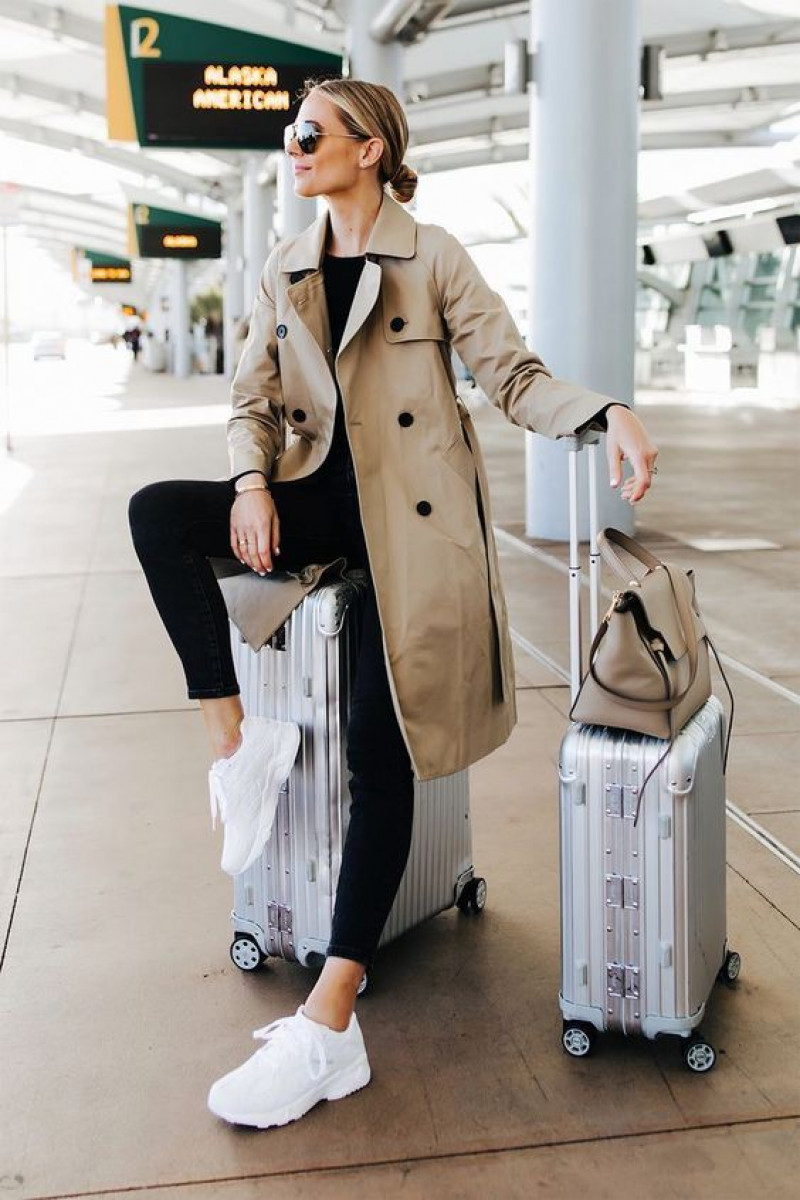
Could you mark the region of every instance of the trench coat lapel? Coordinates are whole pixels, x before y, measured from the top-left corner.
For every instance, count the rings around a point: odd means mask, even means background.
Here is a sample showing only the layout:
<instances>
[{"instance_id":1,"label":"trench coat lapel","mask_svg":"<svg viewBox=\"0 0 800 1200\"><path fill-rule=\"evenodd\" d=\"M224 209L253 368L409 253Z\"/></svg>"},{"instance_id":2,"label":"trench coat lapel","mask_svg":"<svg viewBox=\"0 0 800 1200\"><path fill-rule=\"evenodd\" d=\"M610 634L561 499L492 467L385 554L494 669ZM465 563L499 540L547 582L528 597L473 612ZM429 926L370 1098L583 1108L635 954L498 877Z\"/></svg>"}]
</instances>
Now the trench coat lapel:
<instances>
[{"instance_id":1,"label":"trench coat lapel","mask_svg":"<svg viewBox=\"0 0 800 1200\"><path fill-rule=\"evenodd\" d=\"M360 276L337 354L337 361L364 323L375 305L379 294L382 272L379 264L367 258Z\"/></svg>"},{"instance_id":2,"label":"trench coat lapel","mask_svg":"<svg viewBox=\"0 0 800 1200\"><path fill-rule=\"evenodd\" d=\"M329 351L331 344L330 324L322 272L316 271L286 288L286 295L303 328L310 336L307 343L298 349L300 353L311 355L318 368L330 369L331 361ZM362 326L375 305L380 291L381 267L368 258L361 273L337 354L337 359Z\"/></svg>"},{"instance_id":3,"label":"trench coat lapel","mask_svg":"<svg viewBox=\"0 0 800 1200\"><path fill-rule=\"evenodd\" d=\"M318 367L329 362L329 349L331 342L331 324L325 296L325 285L320 270L295 283L290 283L287 289L287 297L303 327L311 336L304 352L312 355ZM338 350L337 357L353 339L373 309L380 293L380 266L368 258L362 270Z\"/></svg>"},{"instance_id":4,"label":"trench coat lapel","mask_svg":"<svg viewBox=\"0 0 800 1200\"><path fill-rule=\"evenodd\" d=\"M288 246L281 258L281 271L292 275L302 273L304 278L288 284L286 291L287 297L324 356L330 343L330 329L321 268L330 229L330 217L327 209ZM377 259L382 256L413 258L416 245L416 221L402 206L385 193L366 247L366 262L360 278L340 347L340 353L361 328L375 304L380 290L381 271Z\"/></svg>"},{"instance_id":5,"label":"trench coat lapel","mask_svg":"<svg viewBox=\"0 0 800 1200\"><path fill-rule=\"evenodd\" d=\"M326 211L296 237L283 253L280 264L281 271L291 276L286 288L286 297L298 319L299 328L294 335L302 339L297 352L312 369L312 373L321 370L330 375L329 348L331 344L329 318L321 266L328 235L329 218Z\"/></svg>"},{"instance_id":6,"label":"trench coat lapel","mask_svg":"<svg viewBox=\"0 0 800 1200\"><path fill-rule=\"evenodd\" d=\"M330 367L329 349L331 345L329 317L322 274L319 270L288 286L286 290L286 296L298 319L304 343L298 347L298 351L309 365L313 361L317 370L329 371Z\"/></svg>"}]
</instances>

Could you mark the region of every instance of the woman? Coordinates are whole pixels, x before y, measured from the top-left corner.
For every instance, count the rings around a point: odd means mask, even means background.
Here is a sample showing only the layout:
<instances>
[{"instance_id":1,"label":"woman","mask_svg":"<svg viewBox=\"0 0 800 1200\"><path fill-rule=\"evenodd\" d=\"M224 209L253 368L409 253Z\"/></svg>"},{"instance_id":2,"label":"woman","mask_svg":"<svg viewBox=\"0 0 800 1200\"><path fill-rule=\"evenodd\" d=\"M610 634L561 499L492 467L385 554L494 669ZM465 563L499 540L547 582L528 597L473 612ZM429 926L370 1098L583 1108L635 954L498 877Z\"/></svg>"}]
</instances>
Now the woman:
<instances>
[{"instance_id":1,"label":"woman","mask_svg":"<svg viewBox=\"0 0 800 1200\"><path fill-rule=\"evenodd\" d=\"M482 458L469 417L456 400L450 343L490 398L513 422L555 438L587 426L605 427L612 484L620 483L622 458L630 459L634 473L622 486L622 496L636 503L650 486L657 452L637 418L624 404L551 377L539 358L527 350L503 302L487 285L460 244L440 226L418 224L401 206L415 194L416 174L402 162L409 130L395 94L380 85L342 79L307 83L296 121L285 133L298 196L324 196L328 211L300 236L278 243L265 264L244 351L233 382L229 442L232 478L227 482L167 482L150 485L131 497L130 518L134 541L156 604L185 667L189 696L200 700L222 789L229 870L254 847L274 779L287 773L296 744L270 742L267 730L243 714L230 653L226 610L207 556L232 556L263 576L277 562L290 571L345 555L350 565L367 569L369 581L348 729L348 763L352 805L325 965L304 1006L257 1033L267 1044L210 1089L210 1110L231 1122L266 1127L298 1118L322 1098L337 1099L367 1084L371 1072L354 1009L357 988L377 946L406 865L412 827L414 778L427 779L464 768L504 742L516 722L512 657ZM292 443L283 451L283 422L293 429Z\"/></svg>"}]
</instances>

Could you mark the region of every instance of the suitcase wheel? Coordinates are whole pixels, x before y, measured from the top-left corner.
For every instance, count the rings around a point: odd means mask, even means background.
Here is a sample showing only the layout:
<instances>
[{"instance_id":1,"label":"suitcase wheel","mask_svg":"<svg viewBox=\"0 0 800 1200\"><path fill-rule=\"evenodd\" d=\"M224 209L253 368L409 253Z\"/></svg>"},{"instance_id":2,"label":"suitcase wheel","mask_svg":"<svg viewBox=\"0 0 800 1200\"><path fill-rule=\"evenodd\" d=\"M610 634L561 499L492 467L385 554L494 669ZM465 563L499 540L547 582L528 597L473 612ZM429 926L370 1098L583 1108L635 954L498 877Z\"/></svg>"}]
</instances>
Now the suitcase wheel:
<instances>
[{"instance_id":1,"label":"suitcase wheel","mask_svg":"<svg viewBox=\"0 0 800 1200\"><path fill-rule=\"evenodd\" d=\"M466 914L481 912L485 906L487 890L486 880L481 877L473 877L466 882L456 903L461 912Z\"/></svg>"},{"instance_id":2,"label":"suitcase wheel","mask_svg":"<svg viewBox=\"0 0 800 1200\"><path fill-rule=\"evenodd\" d=\"M705 1039L702 1035L694 1034L687 1041L683 1049L684 1062L689 1069L696 1073L706 1073L714 1067L716 1062L716 1051Z\"/></svg>"},{"instance_id":3,"label":"suitcase wheel","mask_svg":"<svg viewBox=\"0 0 800 1200\"><path fill-rule=\"evenodd\" d=\"M741 958L738 952L734 951L728 951L725 956L725 959L719 973L719 979L730 985L734 984L737 980L739 976L741 968Z\"/></svg>"},{"instance_id":4,"label":"suitcase wheel","mask_svg":"<svg viewBox=\"0 0 800 1200\"><path fill-rule=\"evenodd\" d=\"M230 956L233 962L241 971L252 971L261 966L265 958L255 938L248 934L241 933L236 935L230 947Z\"/></svg>"},{"instance_id":5,"label":"suitcase wheel","mask_svg":"<svg viewBox=\"0 0 800 1200\"><path fill-rule=\"evenodd\" d=\"M584 1057L590 1054L596 1039L596 1029L591 1024L578 1021L567 1021L563 1022L562 1043L564 1050L573 1057Z\"/></svg>"}]
</instances>

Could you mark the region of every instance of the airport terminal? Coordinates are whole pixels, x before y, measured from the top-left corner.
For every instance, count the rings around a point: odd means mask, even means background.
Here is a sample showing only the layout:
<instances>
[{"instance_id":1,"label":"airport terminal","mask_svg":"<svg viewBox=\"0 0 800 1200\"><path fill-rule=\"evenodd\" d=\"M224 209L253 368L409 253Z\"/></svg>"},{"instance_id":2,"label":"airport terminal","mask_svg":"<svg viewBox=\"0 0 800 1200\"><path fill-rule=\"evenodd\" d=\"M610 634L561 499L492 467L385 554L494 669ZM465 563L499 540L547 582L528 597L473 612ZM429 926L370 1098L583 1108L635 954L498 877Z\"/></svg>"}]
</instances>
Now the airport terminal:
<instances>
[{"instance_id":1,"label":"airport terminal","mask_svg":"<svg viewBox=\"0 0 800 1200\"><path fill-rule=\"evenodd\" d=\"M797 1196L800 1173L800 658L797 631L800 544L800 0L229 0L164 0L144 9L89 0L0 0L0 559L2 800L0 826L0 1190L23 1200L81 1196L522 1198L637 1195L645 1200ZM234 713L241 742L214 742ZM341 1025L323 1015L351 989Z\"/></svg>"}]
</instances>

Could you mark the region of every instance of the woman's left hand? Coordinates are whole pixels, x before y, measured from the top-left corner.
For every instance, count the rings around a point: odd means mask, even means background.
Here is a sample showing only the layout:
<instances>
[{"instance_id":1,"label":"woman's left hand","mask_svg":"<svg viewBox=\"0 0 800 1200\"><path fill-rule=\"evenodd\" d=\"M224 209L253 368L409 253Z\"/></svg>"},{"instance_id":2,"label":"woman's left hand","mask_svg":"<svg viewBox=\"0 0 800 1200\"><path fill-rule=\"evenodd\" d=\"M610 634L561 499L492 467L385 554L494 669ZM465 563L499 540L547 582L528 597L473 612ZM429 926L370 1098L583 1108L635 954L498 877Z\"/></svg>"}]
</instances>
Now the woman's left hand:
<instances>
[{"instance_id":1,"label":"woman's left hand","mask_svg":"<svg viewBox=\"0 0 800 1200\"><path fill-rule=\"evenodd\" d=\"M633 474L622 482L621 497L633 504L640 500L651 486L656 469L655 465L659 450L650 439L644 425L631 410L621 405L612 405L606 411L607 429L606 447L611 487L617 487L622 480L622 462L627 459L633 468Z\"/></svg>"}]
</instances>

